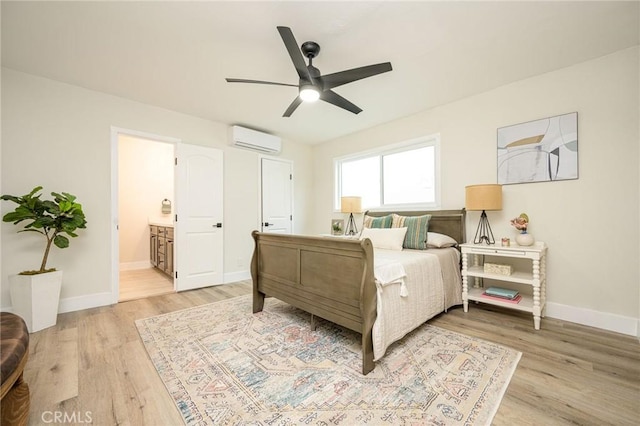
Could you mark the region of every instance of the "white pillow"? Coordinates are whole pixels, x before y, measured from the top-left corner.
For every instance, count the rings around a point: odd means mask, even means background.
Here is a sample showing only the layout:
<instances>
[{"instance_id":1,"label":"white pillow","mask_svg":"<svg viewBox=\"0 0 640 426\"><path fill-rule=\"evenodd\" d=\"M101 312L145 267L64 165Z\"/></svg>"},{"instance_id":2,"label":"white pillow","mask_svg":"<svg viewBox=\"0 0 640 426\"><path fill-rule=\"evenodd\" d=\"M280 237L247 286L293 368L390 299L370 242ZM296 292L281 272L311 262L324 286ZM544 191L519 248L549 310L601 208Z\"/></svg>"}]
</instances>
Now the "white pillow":
<instances>
[{"instance_id":1,"label":"white pillow","mask_svg":"<svg viewBox=\"0 0 640 426\"><path fill-rule=\"evenodd\" d=\"M370 239L374 248L396 250L402 250L405 236L408 228L405 227L401 228L363 228L360 239L368 238Z\"/></svg>"},{"instance_id":2,"label":"white pillow","mask_svg":"<svg viewBox=\"0 0 640 426\"><path fill-rule=\"evenodd\" d=\"M432 248L438 248L453 247L458 243L454 239L446 235L438 233L432 232L427 232L427 247Z\"/></svg>"}]
</instances>

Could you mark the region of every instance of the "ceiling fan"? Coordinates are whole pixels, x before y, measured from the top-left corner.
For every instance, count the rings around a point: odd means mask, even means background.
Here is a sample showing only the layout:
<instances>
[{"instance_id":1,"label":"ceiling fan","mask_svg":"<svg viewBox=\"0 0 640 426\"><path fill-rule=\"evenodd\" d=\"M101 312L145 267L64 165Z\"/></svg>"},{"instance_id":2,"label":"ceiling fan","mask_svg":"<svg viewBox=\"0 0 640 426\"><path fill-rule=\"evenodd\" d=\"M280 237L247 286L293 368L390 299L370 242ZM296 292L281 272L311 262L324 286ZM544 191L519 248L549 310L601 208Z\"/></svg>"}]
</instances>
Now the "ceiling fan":
<instances>
[{"instance_id":1,"label":"ceiling fan","mask_svg":"<svg viewBox=\"0 0 640 426\"><path fill-rule=\"evenodd\" d=\"M319 69L313 66L313 59L320 53L320 46L312 41L304 42L299 49L291 28L279 26L277 28L299 76L299 85L266 81L231 78L225 78L228 83L248 83L299 87L299 93L284 113L282 117L289 117L303 101L310 102L320 99L356 114L360 113L362 109L330 89L355 81L393 70L391 64L388 62L356 68L326 75L321 75ZM308 66L304 61L303 54L308 60Z\"/></svg>"}]
</instances>

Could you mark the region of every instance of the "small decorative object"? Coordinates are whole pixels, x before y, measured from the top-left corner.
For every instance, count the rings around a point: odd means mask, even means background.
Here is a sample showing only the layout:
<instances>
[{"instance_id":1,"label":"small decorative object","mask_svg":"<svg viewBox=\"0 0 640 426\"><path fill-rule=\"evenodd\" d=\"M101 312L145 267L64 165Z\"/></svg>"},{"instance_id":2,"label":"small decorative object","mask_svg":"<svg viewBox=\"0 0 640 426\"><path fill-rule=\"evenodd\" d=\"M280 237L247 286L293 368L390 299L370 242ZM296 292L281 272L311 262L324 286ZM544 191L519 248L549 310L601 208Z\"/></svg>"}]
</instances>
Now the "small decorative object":
<instances>
[{"instance_id":1,"label":"small decorative object","mask_svg":"<svg viewBox=\"0 0 640 426\"><path fill-rule=\"evenodd\" d=\"M52 244L59 248L66 248L70 245L68 237L77 237L76 230L86 228L86 221L81 204L76 202L76 197L68 193L58 193L52 192L53 200L40 200L42 187L38 186L28 194L22 196L2 195L0 199L11 201L19 205L14 210L4 215L3 221L17 224L27 221L23 229L17 232L35 232L43 235L46 241L43 257L39 270L25 271L9 277L11 299L13 311L24 319L30 332L34 332L55 325L57 318L60 291L62 282L62 271L58 271L54 268L47 269L46 265Z\"/></svg>"},{"instance_id":2,"label":"small decorative object","mask_svg":"<svg viewBox=\"0 0 640 426\"><path fill-rule=\"evenodd\" d=\"M332 219L331 224L331 231L333 235L341 235L343 234L344 220L340 219Z\"/></svg>"},{"instance_id":3,"label":"small decorative object","mask_svg":"<svg viewBox=\"0 0 640 426\"><path fill-rule=\"evenodd\" d=\"M501 243L502 246L505 247L510 247L510 239L508 238L502 238Z\"/></svg>"},{"instance_id":4,"label":"small decorative object","mask_svg":"<svg viewBox=\"0 0 640 426\"><path fill-rule=\"evenodd\" d=\"M484 266L484 273L489 273L493 274L506 275L508 276L512 274L513 270L512 265L505 264L485 263Z\"/></svg>"},{"instance_id":5,"label":"small decorative object","mask_svg":"<svg viewBox=\"0 0 640 426\"><path fill-rule=\"evenodd\" d=\"M516 237L516 241L518 245L523 246L531 246L535 241L533 236L527 232L529 221L529 216L525 213L521 213L519 216L511 220L511 225L521 232Z\"/></svg>"},{"instance_id":6,"label":"small decorative object","mask_svg":"<svg viewBox=\"0 0 640 426\"><path fill-rule=\"evenodd\" d=\"M522 183L565 180L578 178L578 131L577 112L566 114L499 128L497 132L497 146L498 184L515 184Z\"/></svg>"}]
</instances>

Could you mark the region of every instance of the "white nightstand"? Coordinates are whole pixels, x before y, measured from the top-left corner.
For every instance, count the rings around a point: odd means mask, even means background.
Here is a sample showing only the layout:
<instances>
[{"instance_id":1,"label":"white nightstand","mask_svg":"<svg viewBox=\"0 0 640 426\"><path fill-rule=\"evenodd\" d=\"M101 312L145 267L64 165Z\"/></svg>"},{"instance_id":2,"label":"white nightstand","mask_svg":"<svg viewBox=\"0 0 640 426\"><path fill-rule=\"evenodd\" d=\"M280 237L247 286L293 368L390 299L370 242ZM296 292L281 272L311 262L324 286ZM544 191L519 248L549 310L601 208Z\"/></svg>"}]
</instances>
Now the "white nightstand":
<instances>
[{"instance_id":1,"label":"white nightstand","mask_svg":"<svg viewBox=\"0 0 640 426\"><path fill-rule=\"evenodd\" d=\"M359 235L358 234L354 235L348 235L342 234L338 235L332 234L320 234L320 236L325 237L339 238L346 239L359 239Z\"/></svg>"},{"instance_id":2,"label":"white nightstand","mask_svg":"<svg viewBox=\"0 0 640 426\"><path fill-rule=\"evenodd\" d=\"M468 311L469 300L532 313L536 330L540 330L540 319L544 316L543 312L546 299L546 259L547 245L542 242L537 242L533 245L525 247L516 245L508 247L480 245L467 243L461 244L462 262L462 278L463 284L462 295L464 311ZM488 298L481 296L485 289L477 286L480 278L501 281L500 287L510 288L517 287L522 297L518 304ZM482 264L488 260L492 263L508 264L515 265L513 273L509 276L495 273L485 273ZM520 291L520 286L514 286L510 287L509 283L523 284L532 288L531 293ZM476 278L474 286L469 287L469 277ZM532 263L515 261L514 259L530 259Z\"/></svg>"}]
</instances>

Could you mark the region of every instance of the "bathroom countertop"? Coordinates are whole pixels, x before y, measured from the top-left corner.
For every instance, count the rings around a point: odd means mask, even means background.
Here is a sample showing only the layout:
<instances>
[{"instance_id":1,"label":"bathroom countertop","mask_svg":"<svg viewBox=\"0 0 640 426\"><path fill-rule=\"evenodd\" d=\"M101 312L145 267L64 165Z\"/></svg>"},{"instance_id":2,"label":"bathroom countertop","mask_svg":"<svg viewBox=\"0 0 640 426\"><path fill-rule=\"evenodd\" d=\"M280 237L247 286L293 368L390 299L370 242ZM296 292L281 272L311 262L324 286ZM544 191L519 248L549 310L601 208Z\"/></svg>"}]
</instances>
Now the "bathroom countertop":
<instances>
[{"instance_id":1,"label":"bathroom countertop","mask_svg":"<svg viewBox=\"0 0 640 426\"><path fill-rule=\"evenodd\" d=\"M173 228L174 226L174 224L169 222L149 222L149 225L152 225L164 227L168 227Z\"/></svg>"},{"instance_id":2,"label":"bathroom countertop","mask_svg":"<svg viewBox=\"0 0 640 426\"><path fill-rule=\"evenodd\" d=\"M152 225L166 227L174 227L174 224L172 220L168 218L157 217L155 218L149 218L148 221L149 225Z\"/></svg>"}]
</instances>

